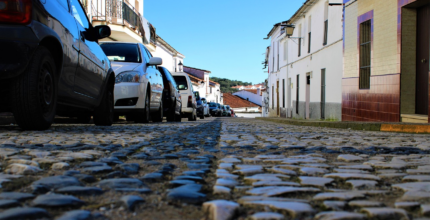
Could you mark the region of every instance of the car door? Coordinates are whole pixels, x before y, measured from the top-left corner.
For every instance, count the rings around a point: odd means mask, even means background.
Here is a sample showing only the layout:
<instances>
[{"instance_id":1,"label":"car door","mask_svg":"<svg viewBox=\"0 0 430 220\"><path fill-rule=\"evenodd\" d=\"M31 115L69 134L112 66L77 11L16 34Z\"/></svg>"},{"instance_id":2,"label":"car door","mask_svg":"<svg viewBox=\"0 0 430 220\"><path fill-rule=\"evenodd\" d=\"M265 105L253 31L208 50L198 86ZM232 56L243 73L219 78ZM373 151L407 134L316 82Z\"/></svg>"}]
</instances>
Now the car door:
<instances>
[{"instance_id":1,"label":"car door","mask_svg":"<svg viewBox=\"0 0 430 220\"><path fill-rule=\"evenodd\" d=\"M42 1L45 9L49 15L47 20L45 21L47 26L51 27L53 31L55 31L60 38L63 46L63 61L62 72L59 79L58 78L59 83L58 98L60 102L74 103L74 85L76 70L78 64L79 48L79 34L74 17L70 13L69 0L56 0L54 1Z\"/></svg>"},{"instance_id":2,"label":"car door","mask_svg":"<svg viewBox=\"0 0 430 220\"><path fill-rule=\"evenodd\" d=\"M97 42L86 40L85 35L92 27L87 17L83 8L78 0L70 0L71 10L72 14L75 18L79 33L79 60L75 78L74 90L77 95L82 97L82 100L88 104L94 105L95 101L99 99L102 95L102 86L107 73L106 72L106 65L108 61L105 60L105 56Z\"/></svg>"},{"instance_id":3,"label":"car door","mask_svg":"<svg viewBox=\"0 0 430 220\"><path fill-rule=\"evenodd\" d=\"M156 110L158 110L159 107L161 102L163 90L163 88L164 90L162 77L160 72L158 71L156 66L152 66L146 65L146 73L148 74L150 83L151 85L151 109ZM145 63L146 62L147 64L152 57L152 55L143 45L142 47L141 46L142 50L141 52L146 59Z\"/></svg>"},{"instance_id":4,"label":"car door","mask_svg":"<svg viewBox=\"0 0 430 220\"><path fill-rule=\"evenodd\" d=\"M159 108L158 104L156 101L156 94L157 88L156 90L157 79L155 75L155 69L153 66L149 66L148 63L149 62L152 55L148 53L146 49L143 45L139 44L140 51L142 58L143 56L143 61L145 65L143 65L144 70L144 75L148 81L150 85L150 107L153 111Z\"/></svg>"}]
</instances>

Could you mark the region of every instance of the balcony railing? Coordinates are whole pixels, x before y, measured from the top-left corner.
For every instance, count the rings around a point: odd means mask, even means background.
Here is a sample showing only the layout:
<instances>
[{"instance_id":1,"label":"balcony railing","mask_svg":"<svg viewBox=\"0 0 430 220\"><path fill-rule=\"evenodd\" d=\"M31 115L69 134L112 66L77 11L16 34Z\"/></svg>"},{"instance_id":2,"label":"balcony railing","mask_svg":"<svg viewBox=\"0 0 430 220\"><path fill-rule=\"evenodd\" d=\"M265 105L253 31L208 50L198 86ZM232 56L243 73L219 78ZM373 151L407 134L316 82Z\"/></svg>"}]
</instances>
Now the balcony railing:
<instances>
[{"instance_id":1,"label":"balcony railing","mask_svg":"<svg viewBox=\"0 0 430 220\"><path fill-rule=\"evenodd\" d=\"M113 24L122 25L126 26L132 29L137 33L143 37L145 32L143 26L140 13L126 0L92 0L91 15L93 21L103 21L109 24L109 23ZM80 1L85 2L85 0Z\"/></svg>"}]
</instances>

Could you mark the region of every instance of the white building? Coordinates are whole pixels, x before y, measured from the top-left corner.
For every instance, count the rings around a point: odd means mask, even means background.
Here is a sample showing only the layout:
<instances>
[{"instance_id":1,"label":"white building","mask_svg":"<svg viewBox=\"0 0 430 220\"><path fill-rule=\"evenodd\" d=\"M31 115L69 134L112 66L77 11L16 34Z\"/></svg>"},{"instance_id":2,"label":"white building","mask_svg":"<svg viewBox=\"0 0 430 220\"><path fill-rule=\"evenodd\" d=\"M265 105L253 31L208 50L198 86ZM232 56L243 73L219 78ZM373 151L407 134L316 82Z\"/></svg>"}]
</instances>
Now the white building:
<instances>
[{"instance_id":1,"label":"white building","mask_svg":"<svg viewBox=\"0 0 430 220\"><path fill-rule=\"evenodd\" d=\"M234 95L247 100L251 102L260 106L262 106L262 90L260 89L257 89L253 90L241 90L232 94Z\"/></svg>"},{"instance_id":2,"label":"white building","mask_svg":"<svg viewBox=\"0 0 430 220\"><path fill-rule=\"evenodd\" d=\"M143 43L151 52L155 52L156 48L156 29L143 17L144 7L144 0L80 0L87 12L89 18L92 22L93 26L102 25L108 25L111 29L111 35L109 38L105 38L99 41L115 41L128 42Z\"/></svg>"},{"instance_id":3,"label":"white building","mask_svg":"<svg viewBox=\"0 0 430 220\"><path fill-rule=\"evenodd\" d=\"M183 72L187 73L189 76L193 84L193 87L194 91L198 91L201 97L205 97L207 101L212 102L222 103L223 102L222 95L220 88L220 84L217 83L210 80L210 76L211 71L185 66L183 68Z\"/></svg>"},{"instance_id":4,"label":"white building","mask_svg":"<svg viewBox=\"0 0 430 220\"><path fill-rule=\"evenodd\" d=\"M177 50L170 45L159 36L157 36L156 46L155 51L151 53L154 57L158 57L162 58L163 62L162 66L169 70L171 73L176 72L180 72L179 64L183 64L185 56L177 51Z\"/></svg>"},{"instance_id":5,"label":"white building","mask_svg":"<svg viewBox=\"0 0 430 220\"><path fill-rule=\"evenodd\" d=\"M266 52L266 63L268 67L268 86L267 84L269 108L267 116L272 117L276 116L309 119L341 120L341 96L342 92L341 88L343 63L342 24L342 7L338 5L329 6L328 0L306 0L302 7L288 20L274 25L268 36L272 41ZM287 26L294 27L293 36L287 36ZM330 0L330 4L337 3L342 3L342 0Z\"/></svg>"}]
</instances>

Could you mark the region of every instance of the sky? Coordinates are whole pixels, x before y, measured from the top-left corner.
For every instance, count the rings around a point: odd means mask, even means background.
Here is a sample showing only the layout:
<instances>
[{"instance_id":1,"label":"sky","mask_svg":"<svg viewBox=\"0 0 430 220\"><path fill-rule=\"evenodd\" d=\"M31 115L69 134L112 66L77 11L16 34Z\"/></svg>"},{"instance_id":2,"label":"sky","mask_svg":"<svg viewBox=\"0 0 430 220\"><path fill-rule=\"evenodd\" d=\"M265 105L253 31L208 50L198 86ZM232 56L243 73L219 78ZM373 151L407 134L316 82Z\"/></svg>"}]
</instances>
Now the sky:
<instances>
[{"instance_id":1,"label":"sky","mask_svg":"<svg viewBox=\"0 0 430 220\"><path fill-rule=\"evenodd\" d=\"M270 40L263 40L276 23L287 20L295 13L304 2L304 0L144 0L144 16L156 29L157 34L161 37L178 51L186 56L183 65L211 71L211 77L217 77L248 82L255 84L264 82L268 75L262 64L264 60L266 47L270 45Z\"/></svg>"}]
</instances>

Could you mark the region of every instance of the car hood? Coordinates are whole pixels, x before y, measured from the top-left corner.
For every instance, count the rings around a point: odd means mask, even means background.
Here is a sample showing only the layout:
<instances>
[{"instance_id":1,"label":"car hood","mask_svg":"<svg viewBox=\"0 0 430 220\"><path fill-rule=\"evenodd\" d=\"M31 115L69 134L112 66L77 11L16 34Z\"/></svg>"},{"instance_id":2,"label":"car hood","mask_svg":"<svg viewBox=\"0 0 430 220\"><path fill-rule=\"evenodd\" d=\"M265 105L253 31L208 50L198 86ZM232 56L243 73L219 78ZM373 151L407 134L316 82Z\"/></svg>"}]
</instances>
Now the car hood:
<instances>
[{"instance_id":1,"label":"car hood","mask_svg":"<svg viewBox=\"0 0 430 220\"><path fill-rule=\"evenodd\" d=\"M138 66L142 65L142 63L137 63L119 62L111 62L111 65L113 70L115 74L116 75L117 75L122 72L135 70Z\"/></svg>"}]
</instances>

